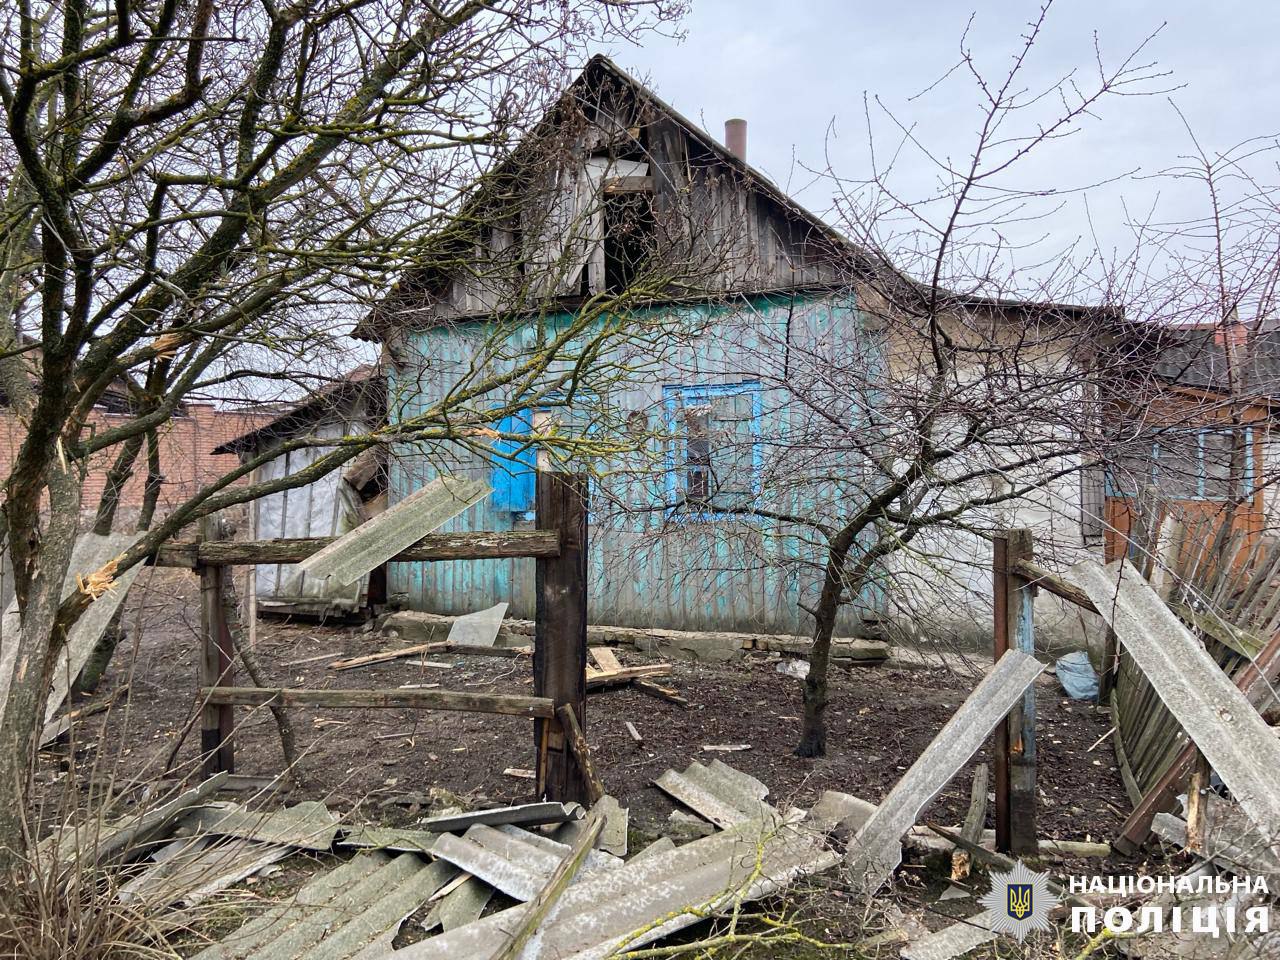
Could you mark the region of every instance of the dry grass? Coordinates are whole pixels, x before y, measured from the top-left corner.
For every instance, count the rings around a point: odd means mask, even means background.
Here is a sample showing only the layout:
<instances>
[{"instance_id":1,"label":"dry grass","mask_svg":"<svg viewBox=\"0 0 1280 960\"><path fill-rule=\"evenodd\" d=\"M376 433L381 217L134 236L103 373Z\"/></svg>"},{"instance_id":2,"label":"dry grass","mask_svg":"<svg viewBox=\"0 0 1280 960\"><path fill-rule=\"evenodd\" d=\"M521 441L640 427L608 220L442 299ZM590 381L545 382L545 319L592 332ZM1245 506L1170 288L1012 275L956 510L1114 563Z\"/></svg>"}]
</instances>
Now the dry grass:
<instances>
[{"instance_id":1,"label":"dry grass","mask_svg":"<svg viewBox=\"0 0 1280 960\"><path fill-rule=\"evenodd\" d=\"M0 957L28 960L126 960L178 957L166 944L165 929L141 908L118 901L116 882L110 872L76 862L56 864L53 857L40 856L26 861L0 884Z\"/></svg>"}]
</instances>

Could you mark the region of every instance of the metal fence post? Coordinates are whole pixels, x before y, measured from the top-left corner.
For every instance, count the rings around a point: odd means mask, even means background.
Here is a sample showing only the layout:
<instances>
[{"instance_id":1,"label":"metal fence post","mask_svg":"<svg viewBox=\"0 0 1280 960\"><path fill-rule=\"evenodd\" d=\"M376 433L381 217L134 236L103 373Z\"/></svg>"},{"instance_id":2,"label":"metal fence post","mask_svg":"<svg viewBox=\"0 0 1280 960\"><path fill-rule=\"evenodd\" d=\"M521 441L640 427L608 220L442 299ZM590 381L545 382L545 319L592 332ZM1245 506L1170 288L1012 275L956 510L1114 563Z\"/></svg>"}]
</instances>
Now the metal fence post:
<instances>
[{"instance_id":1,"label":"metal fence post","mask_svg":"<svg viewBox=\"0 0 1280 960\"><path fill-rule=\"evenodd\" d=\"M996 730L994 748L996 842L998 851L1018 854L1035 854L1037 850L1036 825L1036 795L1035 696L1034 685L1026 691L1022 705L1014 710ZM1009 530L993 538L993 571L994 657L997 661L1011 647L1034 656L1034 588L1026 578L1014 572L1016 562L1033 560L1033 540L1029 529Z\"/></svg>"}]
</instances>

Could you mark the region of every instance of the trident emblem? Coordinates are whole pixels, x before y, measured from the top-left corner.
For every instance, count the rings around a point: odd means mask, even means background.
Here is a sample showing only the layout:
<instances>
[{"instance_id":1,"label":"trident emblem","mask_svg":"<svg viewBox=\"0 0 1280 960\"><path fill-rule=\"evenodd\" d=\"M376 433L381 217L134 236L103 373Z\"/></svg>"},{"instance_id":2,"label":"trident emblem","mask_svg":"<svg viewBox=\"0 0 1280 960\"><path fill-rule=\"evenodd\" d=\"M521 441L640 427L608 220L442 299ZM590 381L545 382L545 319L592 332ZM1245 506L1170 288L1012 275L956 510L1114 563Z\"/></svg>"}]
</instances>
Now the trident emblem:
<instances>
[{"instance_id":1,"label":"trident emblem","mask_svg":"<svg viewBox=\"0 0 1280 960\"><path fill-rule=\"evenodd\" d=\"M1033 905L1033 885L1029 883L1008 883L1007 888L1007 895L1008 899L1007 908L1008 915L1015 920L1023 920L1031 914Z\"/></svg>"}]
</instances>

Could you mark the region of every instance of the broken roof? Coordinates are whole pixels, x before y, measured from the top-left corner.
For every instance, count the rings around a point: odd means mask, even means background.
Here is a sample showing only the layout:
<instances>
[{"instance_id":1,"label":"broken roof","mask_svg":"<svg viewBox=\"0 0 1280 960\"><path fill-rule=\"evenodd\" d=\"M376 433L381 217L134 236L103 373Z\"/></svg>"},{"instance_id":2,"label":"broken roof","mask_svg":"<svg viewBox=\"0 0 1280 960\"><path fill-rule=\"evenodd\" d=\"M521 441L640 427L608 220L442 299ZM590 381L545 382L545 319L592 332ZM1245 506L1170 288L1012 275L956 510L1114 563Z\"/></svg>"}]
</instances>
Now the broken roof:
<instances>
[{"instance_id":1,"label":"broken roof","mask_svg":"<svg viewBox=\"0 0 1280 960\"><path fill-rule=\"evenodd\" d=\"M802 226L822 256L837 264L843 274L838 282L799 281L793 284L729 291L693 293L686 289L636 305L663 306L684 303L740 299L744 296L806 293L819 295L848 289L848 279L875 279L897 295L924 297L928 287L900 272L883 254L855 243L779 188L768 176L736 154L604 55L595 55L540 123L492 173L480 179L451 223L473 226L483 221L483 210L495 195L506 194L498 182L505 172L531 152L563 119L567 105L599 108L590 95L611 85L671 123L719 165L736 172L749 189L775 203L787 218ZM379 340L386 327L403 321L403 311L419 311L436 283L449 275L445 269L429 263L406 272L382 301L354 327L352 335L360 339ZM1042 314L1070 320L1094 312L1099 308L1084 305L969 294L949 290L944 298L947 305L1010 312ZM550 307L571 310L589 298L575 295L549 297L519 312L538 313ZM451 251L441 259L448 265L456 265L459 234L446 228L436 235L441 249ZM492 310L449 317L451 322L491 319Z\"/></svg>"},{"instance_id":2,"label":"broken roof","mask_svg":"<svg viewBox=\"0 0 1280 960\"><path fill-rule=\"evenodd\" d=\"M823 248L823 252L852 271L892 270L879 256L855 244L777 187L765 174L742 159L606 57L598 54L591 60L531 134L524 139L509 158L494 171L497 176L528 153L561 122L566 105L587 105L591 94L611 84L634 99L636 105L650 109L675 125L679 132L703 149L717 164L737 172L750 189L770 199L791 219L802 225ZM367 339L378 339L380 330L401 310L415 306L442 271L428 265L410 271L395 285L388 297L357 325L352 335ZM464 211L482 209L494 190L491 177L483 178L463 203ZM566 307L573 307L582 297L573 296L551 298ZM687 290L675 297L652 301L657 304L691 299ZM475 222L470 215L459 214L453 222ZM812 281L786 288L792 290L814 287ZM778 292L761 289L751 293ZM454 257L446 257L447 262L456 262Z\"/></svg>"}]
</instances>

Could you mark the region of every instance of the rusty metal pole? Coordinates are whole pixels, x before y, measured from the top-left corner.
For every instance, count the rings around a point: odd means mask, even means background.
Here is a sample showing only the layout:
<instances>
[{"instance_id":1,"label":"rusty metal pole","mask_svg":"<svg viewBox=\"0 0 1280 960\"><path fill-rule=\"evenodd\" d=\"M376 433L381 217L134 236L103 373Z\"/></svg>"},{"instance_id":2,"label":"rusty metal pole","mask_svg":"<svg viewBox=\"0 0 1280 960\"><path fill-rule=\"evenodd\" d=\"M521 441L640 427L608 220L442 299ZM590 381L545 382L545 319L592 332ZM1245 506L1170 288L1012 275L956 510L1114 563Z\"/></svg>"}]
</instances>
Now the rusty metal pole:
<instances>
[{"instance_id":1,"label":"rusty metal pole","mask_svg":"<svg viewBox=\"0 0 1280 960\"><path fill-rule=\"evenodd\" d=\"M1003 853L1011 852L1009 725L1007 720L996 725L993 741L993 773L995 800L995 816L996 850ZM1008 537L1002 533L993 536L993 660L998 663L1011 646L1008 619L1009 574L1008 569Z\"/></svg>"}]
</instances>

